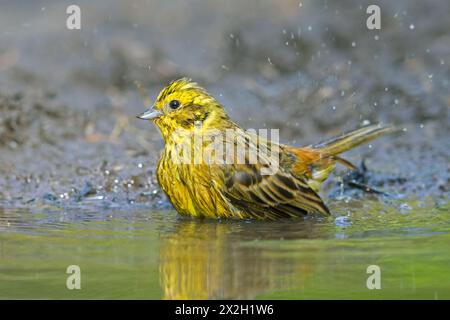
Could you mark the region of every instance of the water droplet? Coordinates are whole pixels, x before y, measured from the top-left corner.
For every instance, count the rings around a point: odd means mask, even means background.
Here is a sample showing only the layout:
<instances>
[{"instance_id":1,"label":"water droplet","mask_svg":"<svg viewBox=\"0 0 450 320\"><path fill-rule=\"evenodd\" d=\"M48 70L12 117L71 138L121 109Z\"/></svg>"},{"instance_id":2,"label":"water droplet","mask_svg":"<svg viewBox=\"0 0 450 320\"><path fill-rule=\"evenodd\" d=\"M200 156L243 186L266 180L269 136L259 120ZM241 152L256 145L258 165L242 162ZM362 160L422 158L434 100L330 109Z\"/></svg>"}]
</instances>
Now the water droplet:
<instances>
[{"instance_id":1,"label":"water droplet","mask_svg":"<svg viewBox=\"0 0 450 320\"><path fill-rule=\"evenodd\" d=\"M403 213L407 213L406 211L412 210L413 208L407 203L402 203L400 206L400 212Z\"/></svg>"},{"instance_id":2,"label":"water droplet","mask_svg":"<svg viewBox=\"0 0 450 320\"><path fill-rule=\"evenodd\" d=\"M18 143L14 141L11 141L9 144L9 145L12 149L16 149L18 147Z\"/></svg>"},{"instance_id":3,"label":"water droplet","mask_svg":"<svg viewBox=\"0 0 450 320\"><path fill-rule=\"evenodd\" d=\"M307 28L309 32L310 31L312 30L312 26L308 26Z\"/></svg>"},{"instance_id":4,"label":"water droplet","mask_svg":"<svg viewBox=\"0 0 450 320\"><path fill-rule=\"evenodd\" d=\"M138 166L138 168L143 168L143 164L141 163L139 163Z\"/></svg>"},{"instance_id":5,"label":"water droplet","mask_svg":"<svg viewBox=\"0 0 450 320\"><path fill-rule=\"evenodd\" d=\"M377 35L375 35L374 38L375 40L379 40L379 36Z\"/></svg>"},{"instance_id":6,"label":"water droplet","mask_svg":"<svg viewBox=\"0 0 450 320\"><path fill-rule=\"evenodd\" d=\"M414 30L415 29L415 25L414 24L410 24L409 28L410 30Z\"/></svg>"},{"instance_id":7,"label":"water droplet","mask_svg":"<svg viewBox=\"0 0 450 320\"><path fill-rule=\"evenodd\" d=\"M356 46L356 42L352 42L351 44L353 48L354 47Z\"/></svg>"},{"instance_id":8,"label":"water droplet","mask_svg":"<svg viewBox=\"0 0 450 320\"><path fill-rule=\"evenodd\" d=\"M421 125L419 126L422 130L424 128L424 124L420 124Z\"/></svg>"},{"instance_id":9,"label":"water droplet","mask_svg":"<svg viewBox=\"0 0 450 320\"><path fill-rule=\"evenodd\" d=\"M352 224L348 217L346 216L340 216L335 218L335 225L340 227L344 227L351 226Z\"/></svg>"}]
</instances>

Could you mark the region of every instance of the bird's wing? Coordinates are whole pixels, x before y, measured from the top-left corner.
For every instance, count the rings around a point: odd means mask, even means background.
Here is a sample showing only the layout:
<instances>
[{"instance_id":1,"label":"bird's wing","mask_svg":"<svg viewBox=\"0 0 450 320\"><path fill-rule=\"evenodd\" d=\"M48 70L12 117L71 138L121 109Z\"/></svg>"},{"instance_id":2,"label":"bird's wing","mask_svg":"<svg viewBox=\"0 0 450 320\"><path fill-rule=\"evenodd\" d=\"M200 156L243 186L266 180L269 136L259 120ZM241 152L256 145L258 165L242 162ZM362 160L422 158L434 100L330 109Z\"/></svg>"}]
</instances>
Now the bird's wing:
<instances>
[{"instance_id":1,"label":"bird's wing","mask_svg":"<svg viewBox=\"0 0 450 320\"><path fill-rule=\"evenodd\" d=\"M232 205L248 214L252 217L260 219L273 219L302 216L311 213L316 212L329 215L329 211L319 196L306 182L303 178L294 176L280 167L276 173L271 175L261 175L262 164L242 164L227 167L224 172L224 190L222 191L224 195Z\"/></svg>"}]
</instances>

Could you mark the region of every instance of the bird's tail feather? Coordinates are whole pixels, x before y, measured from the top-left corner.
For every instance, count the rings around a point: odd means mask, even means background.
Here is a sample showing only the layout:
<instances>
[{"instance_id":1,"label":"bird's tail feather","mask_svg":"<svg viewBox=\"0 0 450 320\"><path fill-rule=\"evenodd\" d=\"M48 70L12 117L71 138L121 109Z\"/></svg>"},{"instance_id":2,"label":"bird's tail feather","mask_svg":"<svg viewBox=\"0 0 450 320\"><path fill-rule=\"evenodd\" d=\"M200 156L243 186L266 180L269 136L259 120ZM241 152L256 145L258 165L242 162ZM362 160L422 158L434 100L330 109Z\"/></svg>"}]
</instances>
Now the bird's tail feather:
<instances>
[{"instance_id":1,"label":"bird's tail feather","mask_svg":"<svg viewBox=\"0 0 450 320\"><path fill-rule=\"evenodd\" d=\"M331 156L335 156L360 145L367 142L377 138L383 135L397 131L395 127L389 125L385 126L378 124L370 125L349 132L339 136L313 146L313 148L323 153Z\"/></svg>"}]
</instances>

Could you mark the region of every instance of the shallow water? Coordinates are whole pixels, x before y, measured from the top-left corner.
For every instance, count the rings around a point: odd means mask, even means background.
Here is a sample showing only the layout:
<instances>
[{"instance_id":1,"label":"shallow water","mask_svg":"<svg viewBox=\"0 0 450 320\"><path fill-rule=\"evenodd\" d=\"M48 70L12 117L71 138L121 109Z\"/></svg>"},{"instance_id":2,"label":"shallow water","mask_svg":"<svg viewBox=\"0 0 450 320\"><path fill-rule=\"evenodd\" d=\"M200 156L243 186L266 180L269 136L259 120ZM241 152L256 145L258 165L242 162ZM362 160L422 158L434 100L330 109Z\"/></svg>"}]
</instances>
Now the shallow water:
<instances>
[{"instance_id":1,"label":"shallow water","mask_svg":"<svg viewBox=\"0 0 450 320\"><path fill-rule=\"evenodd\" d=\"M328 299L341 298L386 299L399 298L450 299L450 212L448 204L434 204L433 200L392 203L388 206L376 200L335 201L330 205L335 215L329 218L312 217L304 220L273 222L244 221L240 222L184 219L171 210L153 211L143 208L88 210L84 208L65 208L46 206L34 209L0 209L0 298L74 299L81 298L171 299L244 298ZM66 289L66 267L77 264L81 270L81 290ZM381 272L381 290L369 290L366 286L367 275L366 270L369 265L379 265Z\"/></svg>"}]
</instances>

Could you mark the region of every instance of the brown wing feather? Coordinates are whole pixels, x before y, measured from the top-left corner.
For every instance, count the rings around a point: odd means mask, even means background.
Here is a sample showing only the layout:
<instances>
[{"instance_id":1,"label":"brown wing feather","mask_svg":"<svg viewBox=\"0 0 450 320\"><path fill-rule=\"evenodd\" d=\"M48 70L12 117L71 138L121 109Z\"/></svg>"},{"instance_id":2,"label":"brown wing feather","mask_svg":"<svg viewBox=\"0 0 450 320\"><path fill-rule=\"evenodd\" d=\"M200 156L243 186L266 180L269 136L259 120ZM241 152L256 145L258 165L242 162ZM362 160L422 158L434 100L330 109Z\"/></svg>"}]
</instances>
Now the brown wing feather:
<instances>
[{"instance_id":1,"label":"brown wing feather","mask_svg":"<svg viewBox=\"0 0 450 320\"><path fill-rule=\"evenodd\" d=\"M303 216L309 213L318 212L328 215L329 211L317 193L313 191L303 179L299 177L295 177L281 168L275 175L260 175L261 166L256 164L254 165L247 164L243 165L234 166L225 172L225 188L223 192L226 198L236 207L244 211L254 218L263 219L274 219Z\"/></svg>"}]
</instances>

